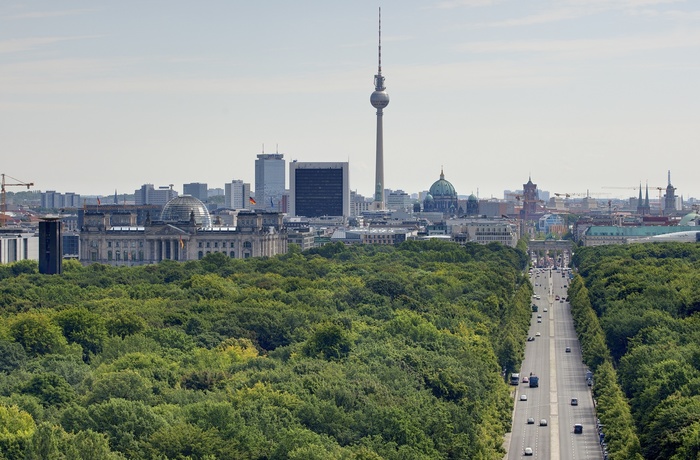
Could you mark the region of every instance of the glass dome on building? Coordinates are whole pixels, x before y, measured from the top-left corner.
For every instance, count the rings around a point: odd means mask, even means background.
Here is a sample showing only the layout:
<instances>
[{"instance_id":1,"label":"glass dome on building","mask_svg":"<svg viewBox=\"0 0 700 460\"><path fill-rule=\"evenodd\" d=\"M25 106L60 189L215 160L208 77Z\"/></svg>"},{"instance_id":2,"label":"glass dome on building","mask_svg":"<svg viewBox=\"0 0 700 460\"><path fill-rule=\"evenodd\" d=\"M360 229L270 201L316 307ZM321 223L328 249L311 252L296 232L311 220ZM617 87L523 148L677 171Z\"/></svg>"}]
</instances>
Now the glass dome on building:
<instances>
[{"instance_id":1,"label":"glass dome on building","mask_svg":"<svg viewBox=\"0 0 700 460\"><path fill-rule=\"evenodd\" d=\"M181 195L169 201L164 207L161 214L161 220L167 222L178 222L189 221L193 212L195 223L199 226L206 228L212 227L212 223L210 215L205 205L198 199L189 195Z\"/></svg>"}]
</instances>

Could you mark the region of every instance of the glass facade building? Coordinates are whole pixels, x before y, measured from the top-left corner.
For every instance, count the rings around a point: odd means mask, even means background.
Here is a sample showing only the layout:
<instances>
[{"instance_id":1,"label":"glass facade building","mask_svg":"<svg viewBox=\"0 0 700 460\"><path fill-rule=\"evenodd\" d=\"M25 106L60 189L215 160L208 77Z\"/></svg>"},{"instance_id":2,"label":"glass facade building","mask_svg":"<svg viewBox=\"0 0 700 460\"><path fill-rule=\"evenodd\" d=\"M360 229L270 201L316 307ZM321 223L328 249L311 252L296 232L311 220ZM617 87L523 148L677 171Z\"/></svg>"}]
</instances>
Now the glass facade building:
<instances>
[{"instance_id":1,"label":"glass facade building","mask_svg":"<svg viewBox=\"0 0 700 460\"><path fill-rule=\"evenodd\" d=\"M280 211L280 203L285 191L285 161L282 154L276 153L274 154L258 154L255 163L255 208L260 209L276 211Z\"/></svg>"},{"instance_id":2,"label":"glass facade building","mask_svg":"<svg viewBox=\"0 0 700 460\"><path fill-rule=\"evenodd\" d=\"M348 179L348 162L342 162L335 163L317 162L311 163L294 162L290 164L290 190L291 194L290 215L295 216L313 217L334 216L349 216L350 202L350 195Z\"/></svg>"}]
</instances>

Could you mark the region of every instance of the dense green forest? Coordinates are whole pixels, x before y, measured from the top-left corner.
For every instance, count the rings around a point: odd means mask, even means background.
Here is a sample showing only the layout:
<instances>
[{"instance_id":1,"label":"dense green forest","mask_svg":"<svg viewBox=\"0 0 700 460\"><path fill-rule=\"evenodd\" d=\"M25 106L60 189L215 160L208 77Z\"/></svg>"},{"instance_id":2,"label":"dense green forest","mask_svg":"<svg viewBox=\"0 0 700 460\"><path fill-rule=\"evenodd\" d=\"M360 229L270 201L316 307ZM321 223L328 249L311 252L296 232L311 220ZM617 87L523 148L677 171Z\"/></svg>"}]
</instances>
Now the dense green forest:
<instances>
[{"instance_id":1,"label":"dense green forest","mask_svg":"<svg viewBox=\"0 0 700 460\"><path fill-rule=\"evenodd\" d=\"M522 272L528 260L523 250L494 244L461 246L440 241L405 242L397 247L329 245L302 253L295 249L281 257L239 260L212 253L200 261L128 267L65 263L63 275L38 275L36 263L22 262L0 267L0 459L347 459L368 460L501 459L503 436L510 428L512 401L502 375L521 362L530 314L531 286Z\"/></svg>"},{"instance_id":2,"label":"dense green forest","mask_svg":"<svg viewBox=\"0 0 700 460\"><path fill-rule=\"evenodd\" d=\"M700 459L700 246L692 244L666 243L605 246L593 248L578 248L573 260L581 276L572 283L569 293L575 322L582 344L584 359L596 372L595 395L598 399L598 413L605 425L606 436L615 444L616 458L625 459L634 458L641 453L645 459Z\"/></svg>"}]
</instances>

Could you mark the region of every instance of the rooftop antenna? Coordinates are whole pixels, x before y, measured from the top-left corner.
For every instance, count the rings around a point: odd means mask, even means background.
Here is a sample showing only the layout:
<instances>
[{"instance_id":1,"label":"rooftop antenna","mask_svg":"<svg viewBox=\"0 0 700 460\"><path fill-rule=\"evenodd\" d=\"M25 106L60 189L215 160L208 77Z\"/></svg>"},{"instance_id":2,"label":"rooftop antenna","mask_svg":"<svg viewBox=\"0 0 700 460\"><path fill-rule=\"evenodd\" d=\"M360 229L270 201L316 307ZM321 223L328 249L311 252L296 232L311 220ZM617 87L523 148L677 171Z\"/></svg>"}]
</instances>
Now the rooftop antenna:
<instances>
[{"instance_id":1,"label":"rooftop antenna","mask_svg":"<svg viewBox=\"0 0 700 460\"><path fill-rule=\"evenodd\" d=\"M262 152L260 153L264 154L264 143L262 143Z\"/></svg>"}]
</instances>

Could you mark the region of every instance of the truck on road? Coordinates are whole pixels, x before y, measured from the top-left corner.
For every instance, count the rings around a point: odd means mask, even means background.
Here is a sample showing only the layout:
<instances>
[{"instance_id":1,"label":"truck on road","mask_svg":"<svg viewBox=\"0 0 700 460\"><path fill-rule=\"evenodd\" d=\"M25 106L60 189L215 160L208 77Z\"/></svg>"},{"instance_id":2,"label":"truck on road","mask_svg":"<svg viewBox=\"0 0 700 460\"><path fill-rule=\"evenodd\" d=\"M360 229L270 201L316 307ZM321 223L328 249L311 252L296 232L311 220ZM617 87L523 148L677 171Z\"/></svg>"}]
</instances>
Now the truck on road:
<instances>
[{"instance_id":1,"label":"truck on road","mask_svg":"<svg viewBox=\"0 0 700 460\"><path fill-rule=\"evenodd\" d=\"M531 373L529 379L529 387L534 388L535 388L539 386L539 377L536 375Z\"/></svg>"}]
</instances>

